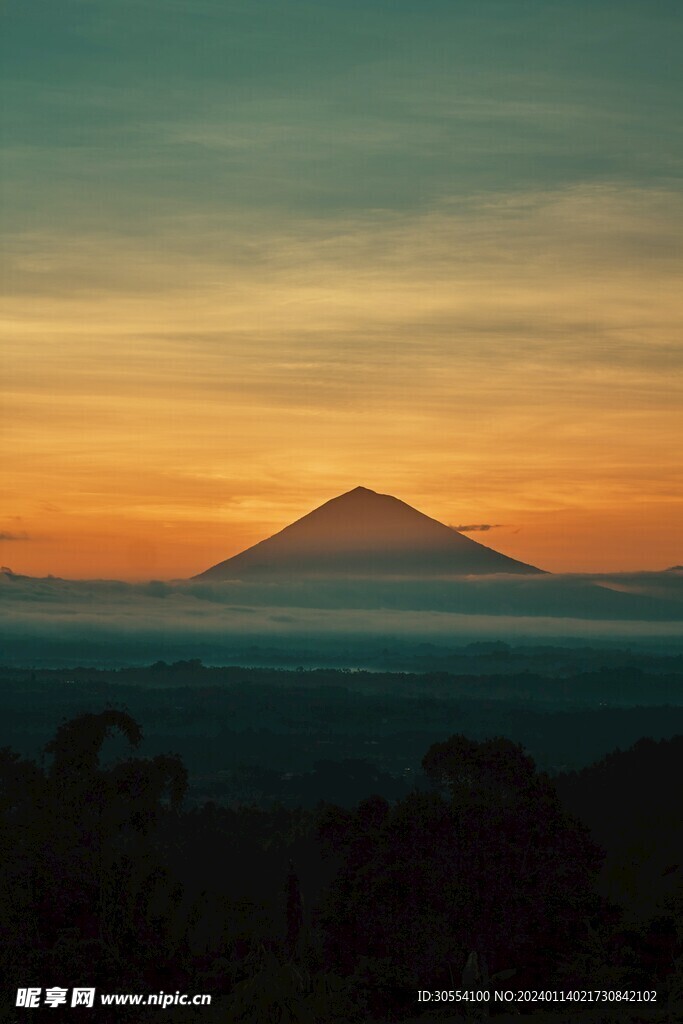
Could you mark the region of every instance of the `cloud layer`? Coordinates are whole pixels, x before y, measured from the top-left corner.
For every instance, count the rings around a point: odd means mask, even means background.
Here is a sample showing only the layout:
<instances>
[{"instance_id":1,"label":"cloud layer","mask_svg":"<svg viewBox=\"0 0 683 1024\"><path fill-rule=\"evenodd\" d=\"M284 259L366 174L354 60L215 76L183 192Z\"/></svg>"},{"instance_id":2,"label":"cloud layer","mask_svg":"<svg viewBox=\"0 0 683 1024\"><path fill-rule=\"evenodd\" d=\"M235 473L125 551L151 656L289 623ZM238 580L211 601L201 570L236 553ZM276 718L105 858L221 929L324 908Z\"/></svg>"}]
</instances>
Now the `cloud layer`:
<instances>
[{"instance_id":1,"label":"cloud layer","mask_svg":"<svg viewBox=\"0 0 683 1024\"><path fill-rule=\"evenodd\" d=\"M510 640L563 639L619 640L623 642L658 641L665 650L682 644L683 578L682 572L592 577L478 577L436 581L291 581L263 584L162 583L131 584L113 581L72 582L54 579L30 579L0 574L0 647L4 663L28 664L109 662L123 664L193 657L216 663L267 661L273 650L327 649L337 658L345 649L352 665L358 650L387 641L457 643L483 637Z\"/></svg>"}]
</instances>

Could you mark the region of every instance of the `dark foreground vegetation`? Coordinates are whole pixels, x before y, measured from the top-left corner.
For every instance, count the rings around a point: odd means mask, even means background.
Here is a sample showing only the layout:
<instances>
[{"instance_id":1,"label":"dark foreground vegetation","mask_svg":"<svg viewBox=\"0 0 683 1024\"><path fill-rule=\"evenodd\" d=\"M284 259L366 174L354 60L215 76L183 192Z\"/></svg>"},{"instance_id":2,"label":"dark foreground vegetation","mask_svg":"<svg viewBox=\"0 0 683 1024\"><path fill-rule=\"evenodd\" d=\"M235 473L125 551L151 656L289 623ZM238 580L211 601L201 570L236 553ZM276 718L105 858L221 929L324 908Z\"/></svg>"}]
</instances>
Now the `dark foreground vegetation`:
<instances>
[{"instance_id":1,"label":"dark foreground vegetation","mask_svg":"<svg viewBox=\"0 0 683 1024\"><path fill-rule=\"evenodd\" d=\"M184 808L188 772L178 755L138 756L140 726L126 711L111 708L64 722L37 762L6 749L0 753L1 968L5 1021L52 1015L52 1009L18 1010L13 1005L18 986L96 986L100 992L211 992L212 1007L159 1010L97 1009L97 1020L182 1020L305 1024L428 1019L456 1019L452 1004L442 1013L417 1002L417 989L606 989L655 991L656 1005L586 1007L533 1007L545 1020L683 1020L683 930L681 778L683 739L645 740L579 771L551 778L539 770L521 746L505 738L478 740L456 735L428 747L422 762L424 784L391 801L372 794L350 808L323 801L313 808L222 806L214 802ZM118 734L128 747L127 756L104 759L101 752L109 734ZM58 1009L65 1019L89 1012ZM482 1009L468 1006L467 1020Z\"/></svg>"},{"instance_id":2,"label":"dark foreground vegetation","mask_svg":"<svg viewBox=\"0 0 683 1024\"><path fill-rule=\"evenodd\" d=\"M414 671L206 667L196 660L123 668L0 668L0 1022L37 1018L230 1022L286 1024L475 1019L487 1010L506 1023L517 1010L545 1021L683 1021L683 820L679 780L683 769L683 659L646 651L478 643L448 651L424 645L413 650ZM208 993L210 1008L15 1008L17 988L95 986L100 993ZM656 992L655 1003L504 1006L493 1001L496 992L537 988L567 992L586 989ZM489 991L489 1005L418 1003L417 990Z\"/></svg>"}]
</instances>

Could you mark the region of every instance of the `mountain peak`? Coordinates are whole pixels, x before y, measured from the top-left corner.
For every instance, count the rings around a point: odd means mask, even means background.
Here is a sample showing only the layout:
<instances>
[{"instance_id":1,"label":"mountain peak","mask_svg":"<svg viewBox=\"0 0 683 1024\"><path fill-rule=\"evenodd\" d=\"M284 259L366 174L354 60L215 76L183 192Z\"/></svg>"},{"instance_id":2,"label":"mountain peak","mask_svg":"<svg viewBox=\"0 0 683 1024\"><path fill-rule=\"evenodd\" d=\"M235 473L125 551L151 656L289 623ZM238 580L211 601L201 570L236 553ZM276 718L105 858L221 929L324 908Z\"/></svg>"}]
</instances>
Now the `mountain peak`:
<instances>
[{"instance_id":1,"label":"mountain peak","mask_svg":"<svg viewBox=\"0 0 683 1024\"><path fill-rule=\"evenodd\" d=\"M336 501L340 501L345 499L349 499L353 497L387 497L386 495L382 495L377 492L362 485L359 485L354 488L330 500Z\"/></svg>"},{"instance_id":2,"label":"mountain peak","mask_svg":"<svg viewBox=\"0 0 683 1024\"><path fill-rule=\"evenodd\" d=\"M391 495L382 494L360 485L329 500L271 537L205 571L195 578L221 580L258 576L407 576L417 578L450 575L503 573L538 573L542 570L510 558L463 535Z\"/></svg>"}]
</instances>

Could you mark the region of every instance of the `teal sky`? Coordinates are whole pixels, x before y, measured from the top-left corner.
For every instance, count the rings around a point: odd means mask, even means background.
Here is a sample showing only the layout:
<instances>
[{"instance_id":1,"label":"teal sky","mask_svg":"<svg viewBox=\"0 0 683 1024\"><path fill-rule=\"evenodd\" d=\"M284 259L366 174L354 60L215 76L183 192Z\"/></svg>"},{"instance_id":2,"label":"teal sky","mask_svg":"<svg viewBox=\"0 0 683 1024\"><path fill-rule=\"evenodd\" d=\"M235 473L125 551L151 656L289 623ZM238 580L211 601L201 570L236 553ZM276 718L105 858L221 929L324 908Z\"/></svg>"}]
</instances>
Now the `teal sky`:
<instances>
[{"instance_id":1,"label":"teal sky","mask_svg":"<svg viewBox=\"0 0 683 1024\"><path fill-rule=\"evenodd\" d=\"M681 5L669 2L526 0L421 0L230 2L198 0L4 0L2 38L4 181L11 193L10 224L17 229L75 227L138 233L174 211L202 215L239 208L277 216L358 214L378 210L403 211L486 190L548 189L589 181L667 188L680 173Z\"/></svg>"},{"instance_id":2,"label":"teal sky","mask_svg":"<svg viewBox=\"0 0 683 1024\"><path fill-rule=\"evenodd\" d=\"M681 184L682 9L679 0L333 0L0 0L0 189L3 241L0 395L8 517L0 523L1 560L21 572L140 574L144 550L151 570L190 575L358 484L398 496L447 523L501 523L490 543L513 557L552 569L645 568L681 562L676 536L683 530L681 284L683 223Z\"/></svg>"}]
</instances>

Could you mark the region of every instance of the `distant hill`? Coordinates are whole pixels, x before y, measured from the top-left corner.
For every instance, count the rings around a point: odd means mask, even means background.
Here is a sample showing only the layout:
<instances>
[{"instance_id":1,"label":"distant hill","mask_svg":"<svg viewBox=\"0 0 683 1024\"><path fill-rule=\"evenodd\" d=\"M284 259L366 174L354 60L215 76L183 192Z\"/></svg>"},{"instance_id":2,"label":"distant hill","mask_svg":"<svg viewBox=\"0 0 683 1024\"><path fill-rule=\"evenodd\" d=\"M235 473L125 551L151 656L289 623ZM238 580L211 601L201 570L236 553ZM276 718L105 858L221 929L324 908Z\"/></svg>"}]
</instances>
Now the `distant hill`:
<instances>
[{"instance_id":1,"label":"distant hill","mask_svg":"<svg viewBox=\"0 0 683 1024\"><path fill-rule=\"evenodd\" d=\"M378 493L364 487L358 487L327 502L271 537L212 567L193 578L208 580L220 580L289 575L399 576L428 577L467 574L489 574L498 573L537 574L544 571L508 557L463 535L392 496Z\"/></svg>"}]
</instances>

